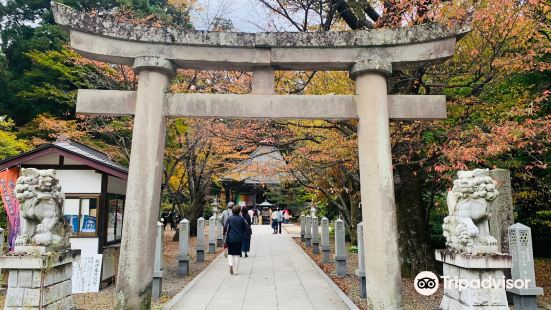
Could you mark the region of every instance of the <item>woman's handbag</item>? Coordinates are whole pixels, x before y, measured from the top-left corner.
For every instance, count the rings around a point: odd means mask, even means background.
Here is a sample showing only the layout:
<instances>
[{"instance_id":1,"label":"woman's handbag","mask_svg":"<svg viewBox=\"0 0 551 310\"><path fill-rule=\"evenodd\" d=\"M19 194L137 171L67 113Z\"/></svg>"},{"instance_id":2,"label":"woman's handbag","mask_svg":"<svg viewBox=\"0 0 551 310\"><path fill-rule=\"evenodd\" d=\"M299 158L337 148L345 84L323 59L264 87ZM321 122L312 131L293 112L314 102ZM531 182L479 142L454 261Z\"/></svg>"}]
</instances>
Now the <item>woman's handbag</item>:
<instances>
[{"instance_id":1,"label":"woman's handbag","mask_svg":"<svg viewBox=\"0 0 551 310\"><path fill-rule=\"evenodd\" d=\"M224 258L225 256L227 259L228 255L228 245L226 241L228 233L229 233L229 230L230 226L228 221L227 225L227 229L224 236L223 237Z\"/></svg>"}]
</instances>

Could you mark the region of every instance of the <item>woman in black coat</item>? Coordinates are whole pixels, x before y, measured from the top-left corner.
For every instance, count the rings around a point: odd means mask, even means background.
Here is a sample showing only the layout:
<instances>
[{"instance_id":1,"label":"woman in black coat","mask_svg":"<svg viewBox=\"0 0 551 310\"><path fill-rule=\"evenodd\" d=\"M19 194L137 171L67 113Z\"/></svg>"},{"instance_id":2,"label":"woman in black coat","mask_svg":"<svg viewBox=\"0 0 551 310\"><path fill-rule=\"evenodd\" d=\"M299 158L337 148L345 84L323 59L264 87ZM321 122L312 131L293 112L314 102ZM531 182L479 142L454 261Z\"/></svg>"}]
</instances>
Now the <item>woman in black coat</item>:
<instances>
[{"instance_id":1,"label":"woman in black coat","mask_svg":"<svg viewBox=\"0 0 551 310\"><path fill-rule=\"evenodd\" d=\"M247 224L247 229L244 235L244 238L242 246L242 252L244 252L244 256L248 258L248 254L247 254L250 250L250 246L252 231L251 227L252 223L252 219L248 213L248 208L244 205L241 209L241 215L245 220Z\"/></svg>"},{"instance_id":2,"label":"woman in black coat","mask_svg":"<svg viewBox=\"0 0 551 310\"><path fill-rule=\"evenodd\" d=\"M240 207L236 204L232 209L232 216L229 217L224 227L224 234L228 251L228 259L230 274L237 274L239 265L239 259L241 256L241 252L245 233L247 229L247 224L244 218L239 215Z\"/></svg>"}]
</instances>

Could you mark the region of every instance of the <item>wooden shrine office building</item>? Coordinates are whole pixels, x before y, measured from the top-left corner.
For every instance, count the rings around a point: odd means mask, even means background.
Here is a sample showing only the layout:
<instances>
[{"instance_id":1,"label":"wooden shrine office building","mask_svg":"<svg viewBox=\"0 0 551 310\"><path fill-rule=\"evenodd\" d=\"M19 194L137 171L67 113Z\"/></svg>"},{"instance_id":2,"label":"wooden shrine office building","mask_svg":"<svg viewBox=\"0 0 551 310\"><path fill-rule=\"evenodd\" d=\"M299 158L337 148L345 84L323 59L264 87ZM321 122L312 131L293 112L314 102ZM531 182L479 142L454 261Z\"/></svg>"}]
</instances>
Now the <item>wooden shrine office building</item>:
<instances>
[{"instance_id":1,"label":"wooden shrine office building","mask_svg":"<svg viewBox=\"0 0 551 310\"><path fill-rule=\"evenodd\" d=\"M127 168L110 160L106 154L75 141L67 139L63 139L37 148L33 150L5 160L0 161L0 171L7 169L29 168L44 169L54 169L66 196L63 214L72 227L71 248L80 249L82 254L103 254L103 259L101 280L104 282L113 280L116 276L122 230L127 180Z\"/></svg>"}]
</instances>

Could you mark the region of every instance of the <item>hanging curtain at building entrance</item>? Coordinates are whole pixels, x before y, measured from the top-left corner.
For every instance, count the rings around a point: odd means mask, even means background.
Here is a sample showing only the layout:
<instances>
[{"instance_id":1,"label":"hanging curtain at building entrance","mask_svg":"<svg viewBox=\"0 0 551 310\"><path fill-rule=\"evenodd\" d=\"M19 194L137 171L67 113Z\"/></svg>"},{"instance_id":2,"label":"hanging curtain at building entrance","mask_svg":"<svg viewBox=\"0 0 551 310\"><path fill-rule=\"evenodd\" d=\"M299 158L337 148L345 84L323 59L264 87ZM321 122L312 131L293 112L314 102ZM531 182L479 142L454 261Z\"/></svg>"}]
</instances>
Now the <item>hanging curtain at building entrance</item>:
<instances>
[{"instance_id":1,"label":"hanging curtain at building entrance","mask_svg":"<svg viewBox=\"0 0 551 310\"><path fill-rule=\"evenodd\" d=\"M0 193L2 197L3 204L7 215L9 224L9 230L7 242L9 247L10 251L13 250L14 244L19 228L20 223L19 216L19 203L16 198L15 191L15 187L17 179L19 176L19 168L11 168L0 172Z\"/></svg>"}]
</instances>

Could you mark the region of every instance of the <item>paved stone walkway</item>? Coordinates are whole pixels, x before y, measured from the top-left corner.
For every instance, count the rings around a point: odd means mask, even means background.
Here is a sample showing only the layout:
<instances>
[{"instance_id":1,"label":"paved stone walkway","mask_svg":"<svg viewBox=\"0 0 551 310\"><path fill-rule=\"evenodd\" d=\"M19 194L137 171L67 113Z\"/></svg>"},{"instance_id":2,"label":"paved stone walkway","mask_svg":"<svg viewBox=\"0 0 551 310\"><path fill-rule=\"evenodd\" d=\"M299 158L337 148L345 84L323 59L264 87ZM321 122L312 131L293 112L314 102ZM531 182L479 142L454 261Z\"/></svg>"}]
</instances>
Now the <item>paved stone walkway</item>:
<instances>
[{"instance_id":1,"label":"paved stone walkway","mask_svg":"<svg viewBox=\"0 0 551 310\"><path fill-rule=\"evenodd\" d=\"M271 228L267 225L254 225L250 257L240 259L239 274L231 276L227 264L227 259L221 255L165 307L165 309L183 309L187 310L204 309L298 309L303 310L314 309L318 310L327 309L349 309L345 301L346 297L332 282L321 274L317 266L290 237L285 231L280 235L273 235Z\"/></svg>"}]
</instances>

